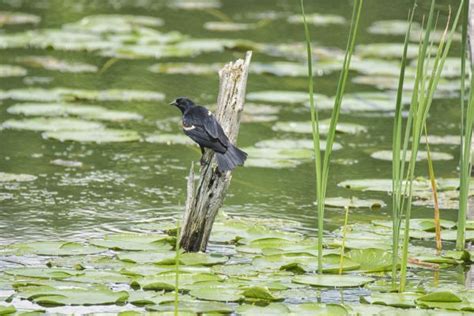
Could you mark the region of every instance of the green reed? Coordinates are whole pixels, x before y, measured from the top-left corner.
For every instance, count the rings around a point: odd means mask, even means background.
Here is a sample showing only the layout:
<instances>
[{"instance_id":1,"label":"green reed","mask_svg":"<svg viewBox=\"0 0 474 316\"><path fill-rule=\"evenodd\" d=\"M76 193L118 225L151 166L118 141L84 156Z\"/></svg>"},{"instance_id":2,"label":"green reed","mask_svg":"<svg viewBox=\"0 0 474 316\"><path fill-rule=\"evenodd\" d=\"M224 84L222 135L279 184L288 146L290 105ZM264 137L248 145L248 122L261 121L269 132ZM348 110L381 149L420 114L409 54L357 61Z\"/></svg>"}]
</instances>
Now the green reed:
<instances>
[{"instance_id":1,"label":"green reed","mask_svg":"<svg viewBox=\"0 0 474 316\"><path fill-rule=\"evenodd\" d=\"M354 49L363 0L354 0L354 4L349 35L343 63L342 69L339 77L334 105L332 112L328 134L326 140L325 152L323 157L320 149L321 137L319 126L318 112L314 100L314 89L312 55L311 41L304 9L304 1L300 0L302 14L304 25L305 38L307 51L308 77L308 88L310 105L314 153L315 159L316 185L317 213L318 213L318 273L322 273L323 268L322 257L324 219L324 209L329 171L329 166L335 134L344 92L347 80L351 59Z\"/></svg>"},{"instance_id":2,"label":"green reed","mask_svg":"<svg viewBox=\"0 0 474 316\"><path fill-rule=\"evenodd\" d=\"M465 229L467 212L471 170L472 166L471 161L471 146L474 117L474 97L473 93L474 79L472 75L473 66L471 62L471 82L469 94L469 98L466 105L465 99L466 93L465 79L466 75L466 62L468 27L468 21L469 1L463 3L463 10L461 54L461 98L460 102L461 106L461 135L460 174L460 184L459 207L457 226L457 233L456 248L462 251L465 247Z\"/></svg>"},{"instance_id":3,"label":"green reed","mask_svg":"<svg viewBox=\"0 0 474 316\"><path fill-rule=\"evenodd\" d=\"M393 145L392 149L394 159L392 168L393 176L393 193L394 197L393 224L394 229L393 248L393 260L392 277L395 281L397 268L399 240L401 228L401 224L404 218L404 229L402 250L401 271L399 289L400 293L405 290L408 259L409 234L412 202L413 182L415 175L416 159L418 154L421 137L438 83L450 48L454 32L458 23L462 7L462 0L453 23L449 29L449 20L441 38L434 57L431 56L433 44L430 40L431 32L434 26L434 16L435 0L432 0L424 35L420 40L415 79L408 116L402 141L401 103L397 102L394 124ZM402 67L397 100L401 100L403 92L403 85L404 67ZM408 160L408 148L410 148L410 156ZM408 45L405 40L405 50ZM406 50L403 56L406 60ZM412 22L413 11L410 20Z\"/></svg>"}]
</instances>

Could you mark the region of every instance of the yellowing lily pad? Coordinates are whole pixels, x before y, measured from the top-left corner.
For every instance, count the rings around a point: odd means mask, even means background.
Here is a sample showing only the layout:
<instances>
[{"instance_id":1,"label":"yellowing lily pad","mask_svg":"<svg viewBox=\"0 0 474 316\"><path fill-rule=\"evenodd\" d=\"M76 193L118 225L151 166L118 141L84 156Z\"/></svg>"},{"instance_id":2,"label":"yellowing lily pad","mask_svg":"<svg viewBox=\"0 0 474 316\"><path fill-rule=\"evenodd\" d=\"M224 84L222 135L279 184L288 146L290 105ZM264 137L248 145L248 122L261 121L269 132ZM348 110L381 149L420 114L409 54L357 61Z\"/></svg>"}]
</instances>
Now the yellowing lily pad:
<instances>
[{"instance_id":1,"label":"yellowing lily pad","mask_svg":"<svg viewBox=\"0 0 474 316\"><path fill-rule=\"evenodd\" d=\"M0 26L5 25L9 25L30 24L35 24L39 23L41 19L39 16L31 14L19 12L0 11Z\"/></svg>"},{"instance_id":2,"label":"yellowing lily pad","mask_svg":"<svg viewBox=\"0 0 474 316\"><path fill-rule=\"evenodd\" d=\"M34 181L38 178L36 176L27 174L18 174L10 173L0 172L0 183L5 182L27 182Z\"/></svg>"},{"instance_id":3,"label":"yellowing lily pad","mask_svg":"<svg viewBox=\"0 0 474 316\"><path fill-rule=\"evenodd\" d=\"M304 133L311 134L312 132L311 121L303 122L289 122L278 122L271 128L275 131L289 132L298 133ZM363 132L367 130L364 126L358 124L341 122L337 124L336 128L336 132L347 134L357 134ZM327 134L329 129L329 121L325 120L319 122L319 131L323 134Z\"/></svg>"},{"instance_id":4,"label":"yellowing lily pad","mask_svg":"<svg viewBox=\"0 0 474 316\"><path fill-rule=\"evenodd\" d=\"M238 31L244 31L254 29L258 26L257 25L252 23L237 23L233 22L215 21L209 21L204 24L204 28L211 31L229 32Z\"/></svg>"},{"instance_id":5,"label":"yellowing lily pad","mask_svg":"<svg viewBox=\"0 0 474 316\"><path fill-rule=\"evenodd\" d=\"M336 197L332 198L325 198L325 205L329 206L338 207L363 208L378 209L386 206L385 202L381 200L369 199L360 199L355 197L349 198Z\"/></svg>"},{"instance_id":6,"label":"yellowing lily pad","mask_svg":"<svg viewBox=\"0 0 474 316\"><path fill-rule=\"evenodd\" d=\"M97 72L98 70L97 66L89 64L76 62L69 62L65 60L58 59L50 56L26 56L18 59L18 61L25 65L35 67L40 67L49 70L63 72L76 73L93 72Z\"/></svg>"},{"instance_id":7,"label":"yellowing lily pad","mask_svg":"<svg viewBox=\"0 0 474 316\"><path fill-rule=\"evenodd\" d=\"M306 14L306 19L307 23L320 26L324 26L334 24L344 24L347 22L346 21L342 16L326 14L321 14L315 13L313 14ZM291 23L303 23L303 18L299 15L293 15L288 18L288 22Z\"/></svg>"},{"instance_id":8,"label":"yellowing lily pad","mask_svg":"<svg viewBox=\"0 0 474 316\"><path fill-rule=\"evenodd\" d=\"M100 129L96 130L78 130L74 131L68 130L62 130L56 131L46 132L42 134L44 138L50 139L56 139L60 141L67 141L88 142L99 143L122 142L126 142L139 141L141 138L137 132L130 130L106 129Z\"/></svg>"},{"instance_id":9,"label":"yellowing lily pad","mask_svg":"<svg viewBox=\"0 0 474 316\"><path fill-rule=\"evenodd\" d=\"M94 105L69 104L65 103L22 103L20 104L16 104L8 108L7 111L12 114L20 114L28 116L59 116L76 115L86 119L90 119L110 121L141 120L143 117L137 113L121 111L109 110L103 107Z\"/></svg>"},{"instance_id":10,"label":"yellowing lily pad","mask_svg":"<svg viewBox=\"0 0 474 316\"><path fill-rule=\"evenodd\" d=\"M392 151L386 150L380 150L382 151L377 151L371 154L371 157L375 159L391 161L392 159ZM431 151L430 156L433 161L438 161L452 160L454 157L450 154L442 152ZM426 160L428 159L428 153L425 151L418 151L417 160L417 161ZM409 160L411 159L411 152L407 150L407 155L406 159ZM401 155L403 154L402 152Z\"/></svg>"},{"instance_id":11,"label":"yellowing lily pad","mask_svg":"<svg viewBox=\"0 0 474 316\"><path fill-rule=\"evenodd\" d=\"M24 76L27 74L27 70L21 67L17 66L10 65L0 64L0 78L5 77L19 77ZM0 17L1 19L1 15ZM1 22L0 24L1 26Z\"/></svg>"},{"instance_id":12,"label":"yellowing lily pad","mask_svg":"<svg viewBox=\"0 0 474 316\"><path fill-rule=\"evenodd\" d=\"M65 131L63 130L72 131L76 131L83 130L87 132L95 130L101 130L104 126L100 123L77 119L69 118L34 118L30 119L17 120L11 119L4 122L1 125L2 128L11 129L27 130L38 131Z\"/></svg>"}]
</instances>

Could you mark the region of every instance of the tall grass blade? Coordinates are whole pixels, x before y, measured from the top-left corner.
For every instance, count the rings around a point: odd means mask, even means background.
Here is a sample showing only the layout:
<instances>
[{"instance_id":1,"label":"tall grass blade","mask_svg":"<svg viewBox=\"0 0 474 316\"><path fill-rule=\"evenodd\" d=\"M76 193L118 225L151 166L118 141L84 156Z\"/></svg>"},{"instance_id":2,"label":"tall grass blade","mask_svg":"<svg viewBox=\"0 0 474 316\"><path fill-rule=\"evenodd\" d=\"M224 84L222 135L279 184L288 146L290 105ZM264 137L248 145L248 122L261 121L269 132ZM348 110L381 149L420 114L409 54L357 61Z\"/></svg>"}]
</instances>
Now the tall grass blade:
<instances>
[{"instance_id":1,"label":"tall grass blade","mask_svg":"<svg viewBox=\"0 0 474 316\"><path fill-rule=\"evenodd\" d=\"M403 53L402 55L401 64L397 94L395 115L393 128L392 143L392 188L393 192L392 201L392 235L392 284L394 284L396 280L398 264L400 226L401 224L401 205L402 179L400 155L401 150L402 128L402 107L403 89L405 73L405 69L407 64L407 56L409 37L413 21L416 4L416 1L414 7L409 14L408 22L409 20L408 28L405 36Z\"/></svg>"},{"instance_id":2,"label":"tall grass blade","mask_svg":"<svg viewBox=\"0 0 474 316\"><path fill-rule=\"evenodd\" d=\"M175 280L174 307L174 316L178 316L179 312L179 282L180 260L180 239L179 241L180 235L180 221L178 218L177 223L177 233L175 251L176 251L175 258Z\"/></svg>"},{"instance_id":3,"label":"tall grass blade","mask_svg":"<svg viewBox=\"0 0 474 316\"><path fill-rule=\"evenodd\" d=\"M459 207L457 225L457 230L456 249L461 250L465 249L465 227L468 205L468 196L470 181L471 167L471 146L474 115L474 106L473 95L474 79L472 75L473 71L473 66L471 62L471 80L469 100L466 109L465 96L466 58L467 48L469 1L465 1L463 5L462 37L461 50L461 123L461 130L460 179L460 186Z\"/></svg>"},{"instance_id":4,"label":"tall grass blade","mask_svg":"<svg viewBox=\"0 0 474 316\"><path fill-rule=\"evenodd\" d=\"M449 32L449 19L439 44L432 68L431 75L428 76L428 66L430 62L430 58L427 52L430 31L433 23L433 16L435 1L433 0L430 11L425 36L423 43L422 53L418 59L418 69L415 81L414 93L417 88L421 90L412 97L412 103L410 107L410 111L413 121L407 126L406 131L411 127L411 156L409 160L406 177L405 192L402 204L403 215L405 219L400 281L399 291L403 293L406 283L408 256L409 234L414 174L422 130L426 122L427 116L432 103L434 93L435 93L452 41L453 36L458 23L462 7L463 0L462 0L453 23ZM409 140L405 132L405 141L404 148L406 148Z\"/></svg>"},{"instance_id":5,"label":"tall grass blade","mask_svg":"<svg viewBox=\"0 0 474 316\"><path fill-rule=\"evenodd\" d=\"M313 81L312 58L311 40L304 10L304 1L300 0L304 26L308 63L308 87L310 103L313 141L315 160L316 182L316 193L318 216L318 273L322 273L323 266L322 261L323 232L324 230L324 206L329 170L329 164L334 141L336 128L340 112L341 105L350 66L351 59L355 45L355 41L359 23L363 0L355 0L354 4L348 41L343 64L337 87L335 102L331 117L329 130L326 141L326 147L323 164L321 162L320 137L319 128L318 113L314 103L314 98L313 91L314 85Z\"/></svg>"},{"instance_id":6,"label":"tall grass blade","mask_svg":"<svg viewBox=\"0 0 474 316\"><path fill-rule=\"evenodd\" d=\"M309 30L306 19L304 8L304 1L300 0L300 4L302 12L304 27L307 52L308 78L308 87L310 106L313 143L316 180L316 194L318 214L318 269L319 273L322 273L322 262L323 230L321 229L323 225L323 219L322 214L324 211L324 202L321 201L320 191L322 178L321 161L320 140L320 136L318 120L318 113L315 106L314 97L314 84L313 79L312 56L312 48Z\"/></svg>"}]
</instances>

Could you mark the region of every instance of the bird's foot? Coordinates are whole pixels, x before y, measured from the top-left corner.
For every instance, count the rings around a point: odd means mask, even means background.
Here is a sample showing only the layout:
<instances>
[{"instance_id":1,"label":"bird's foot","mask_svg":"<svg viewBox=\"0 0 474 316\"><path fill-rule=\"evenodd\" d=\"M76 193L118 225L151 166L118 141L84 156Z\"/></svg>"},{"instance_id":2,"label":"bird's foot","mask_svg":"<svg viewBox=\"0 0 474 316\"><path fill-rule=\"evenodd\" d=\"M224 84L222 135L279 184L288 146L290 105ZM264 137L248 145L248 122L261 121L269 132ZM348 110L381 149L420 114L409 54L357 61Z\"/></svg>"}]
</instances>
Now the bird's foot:
<instances>
[{"instance_id":1,"label":"bird's foot","mask_svg":"<svg viewBox=\"0 0 474 316\"><path fill-rule=\"evenodd\" d=\"M204 158L205 157L201 157L200 162L200 166L203 167L207 165L208 164Z\"/></svg>"}]
</instances>

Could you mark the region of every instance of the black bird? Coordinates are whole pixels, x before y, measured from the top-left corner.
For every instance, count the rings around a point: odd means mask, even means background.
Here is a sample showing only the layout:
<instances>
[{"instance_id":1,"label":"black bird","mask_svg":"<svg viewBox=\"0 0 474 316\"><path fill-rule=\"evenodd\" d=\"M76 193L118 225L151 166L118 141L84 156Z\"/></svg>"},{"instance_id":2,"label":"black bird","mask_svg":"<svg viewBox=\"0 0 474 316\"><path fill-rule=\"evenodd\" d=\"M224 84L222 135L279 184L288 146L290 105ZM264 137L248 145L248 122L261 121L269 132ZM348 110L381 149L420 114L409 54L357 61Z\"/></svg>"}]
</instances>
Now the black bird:
<instances>
[{"instance_id":1,"label":"black bird","mask_svg":"<svg viewBox=\"0 0 474 316\"><path fill-rule=\"evenodd\" d=\"M213 150L216 155L218 166L218 170L222 173L233 169L238 165L242 165L247 158L247 154L232 144L231 143L219 123L211 112L204 107L194 104L194 102L185 97L180 97L169 104L174 105L180 109L182 113L182 122L183 132L201 147L201 153L204 154L204 148L209 148ZM204 162L202 156L201 158L201 166Z\"/></svg>"}]
</instances>

